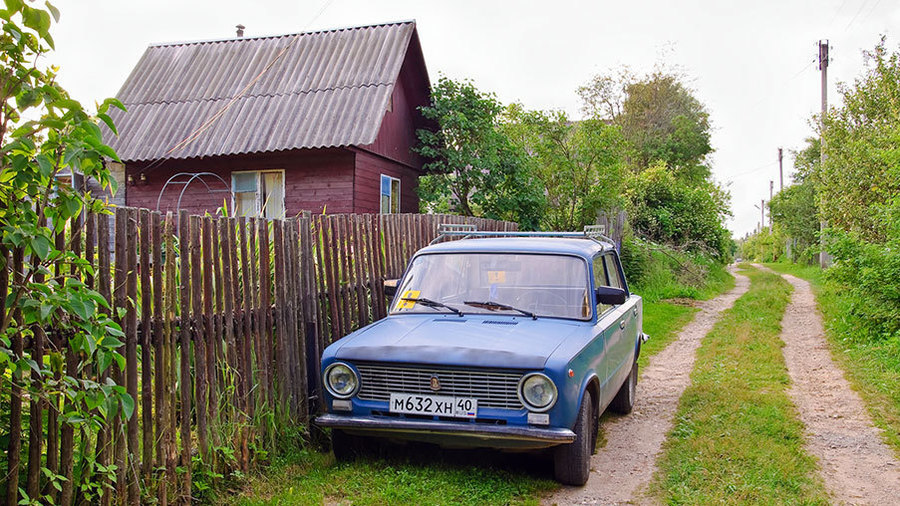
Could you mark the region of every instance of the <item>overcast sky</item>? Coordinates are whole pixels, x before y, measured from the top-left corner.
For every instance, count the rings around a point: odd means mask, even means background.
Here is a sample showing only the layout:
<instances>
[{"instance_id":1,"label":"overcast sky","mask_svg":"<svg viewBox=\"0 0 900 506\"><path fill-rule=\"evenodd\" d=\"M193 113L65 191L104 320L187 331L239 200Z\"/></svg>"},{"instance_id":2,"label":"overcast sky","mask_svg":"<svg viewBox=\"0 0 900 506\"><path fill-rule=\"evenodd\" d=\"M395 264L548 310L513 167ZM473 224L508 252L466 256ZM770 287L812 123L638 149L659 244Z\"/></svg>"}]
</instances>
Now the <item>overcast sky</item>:
<instances>
[{"instance_id":1,"label":"overcast sky","mask_svg":"<svg viewBox=\"0 0 900 506\"><path fill-rule=\"evenodd\" d=\"M715 179L730 186L734 218L727 223L737 238L754 229L760 218L756 204L769 197L769 181L774 179L778 191L777 147L785 147L785 185L791 181L792 159L788 151L802 147L804 138L814 133L809 121L820 106L820 77L815 62L817 40L830 38L832 63L829 69L829 103L837 103L836 82L850 82L864 70L862 51L873 48L882 34L887 35L889 49L900 48L900 4L895 0L761 0L737 2L728 0L500 1L258 0L254 1L136 0L57 0L63 18L52 32L58 51L47 60L61 67L60 80L75 98L87 104L115 94L149 43L234 37L234 24L245 24L248 37L415 19L430 77L471 78L480 89L495 92L503 102L519 101L531 109L563 109L577 117L579 106L575 90L595 75L626 65L637 71L650 70L657 61L680 66L691 78L690 84L710 112L713 128L713 171Z\"/></svg>"}]
</instances>

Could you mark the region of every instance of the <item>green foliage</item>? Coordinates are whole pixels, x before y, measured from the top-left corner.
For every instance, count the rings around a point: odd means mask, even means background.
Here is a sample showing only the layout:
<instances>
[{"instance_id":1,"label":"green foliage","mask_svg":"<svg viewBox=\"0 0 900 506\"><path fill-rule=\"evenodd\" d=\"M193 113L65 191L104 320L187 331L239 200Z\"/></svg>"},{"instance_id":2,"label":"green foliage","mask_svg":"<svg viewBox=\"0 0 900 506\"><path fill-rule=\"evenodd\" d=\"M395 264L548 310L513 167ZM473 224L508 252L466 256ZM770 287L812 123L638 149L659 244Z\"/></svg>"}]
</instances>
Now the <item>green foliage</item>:
<instances>
[{"instance_id":1,"label":"green foliage","mask_svg":"<svg viewBox=\"0 0 900 506\"><path fill-rule=\"evenodd\" d=\"M617 76L597 75L587 85L580 87L578 91L583 103L583 110L590 115L609 121L620 127L628 146L629 161L633 170L641 171L662 162L680 179L696 182L706 180L710 173L706 163L706 156L711 153L709 115L704 106L683 82L684 77L672 70L658 68L651 73L639 78L624 68Z\"/></svg>"},{"instance_id":2,"label":"green foliage","mask_svg":"<svg viewBox=\"0 0 900 506\"><path fill-rule=\"evenodd\" d=\"M889 52L883 38L874 50L866 53L867 67L865 73L851 84L840 85L843 104L831 109L824 119L824 138L825 158L822 164L815 159L819 147L812 142L799 157L802 182L797 189L787 193L784 200L793 199L781 220L786 226L794 220L798 228L790 234L799 237L803 228L807 238L811 235L808 229L815 226L809 212L809 194L814 193L822 218L832 227L827 236L829 252L833 254L835 262L829 276L848 293L850 304L848 310L862 322L867 334L880 338L900 333L900 195L900 52Z\"/></svg>"},{"instance_id":3,"label":"green foliage","mask_svg":"<svg viewBox=\"0 0 900 506\"><path fill-rule=\"evenodd\" d=\"M723 225L724 219L731 215L729 207L730 196L720 186L708 181L689 183L681 180L660 162L629 179L626 193L629 202L628 211L632 228L643 237L653 241L678 246L689 251L704 251L723 262L729 257L731 245L730 233Z\"/></svg>"},{"instance_id":4,"label":"green foliage","mask_svg":"<svg viewBox=\"0 0 900 506\"><path fill-rule=\"evenodd\" d=\"M454 81L442 76L432 89L431 104L421 108L422 115L436 126L436 130L422 129L416 131L420 142L415 150L427 160L424 166L428 174L420 179L419 188L422 210L445 213L452 209L460 215L507 219L519 222L525 229L538 224L544 205L542 190L530 173L526 154L510 142L499 127L499 116L503 108L494 95L481 92L469 81Z\"/></svg>"},{"instance_id":5,"label":"green foliage","mask_svg":"<svg viewBox=\"0 0 900 506\"><path fill-rule=\"evenodd\" d=\"M634 238L627 238L622 243L621 258L630 290L642 296L646 302L651 303L667 299L708 299L733 286L734 279L726 270L724 264L699 253L682 252L660 245L656 245Z\"/></svg>"},{"instance_id":6,"label":"green foliage","mask_svg":"<svg viewBox=\"0 0 900 506\"><path fill-rule=\"evenodd\" d=\"M504 127L521 151L530 153L531 171L546 194L547 208L540 225L546 230L581 230L583 226L596 223L598 212L621 206L623 183L622 139L618 129L600 120L590 119L577 122L570 120L563 111L525 111L520 104L513 104L506 109Z\"/></svg>"},{"instance_id":7,"label":"green foliage","mask_svg":"<svg viewBox=\"0 0 900 506\"><path fill-rule=\"evenodd\" d=\"M830 230L831 244L829 250L834 254L835 264L827 273L829 278L843 288L848 305L846 310L860 321L863 330L871 339L887 339L891 337L900 337L900 237L883 244L870 243L859 239L852 234L837 230Z\"/></svg>"},{"instance_id":8,"label":"green foliage","mask_svg":"<svg viewBox=\"0 0 900 506\"><path fill-rule=\"evenodd\" d=\"M816 471L816 462L804 449L803 426L786 391L790 383L782 355L779 323L789 300L790 286L777 275L753 271L748 273L752 283L749 291L728 310L705 338L699 350L690 385L680 399L675 424L664 447L654 489L665 504L829 504L828 495Z\"/></svg>"},{"instance_id":9,"label":"green foliage","mask_svg":"<svg viewBox=\"0 0 900 506\"><path fill-rule=\"evenodd\" d=\"M787 187L774 196L768 204L772 218L779 231L783 231L784 239L790 238L794 240L792 256L800 262L808 263L813 259L814 250L818 249L818 238L819 222L815 199L815 188L812 181L805 181ZM785 246L783 241L780 246Z\"/></svg>"},{"instance_id":10,"label":"green foliage","mask_svg":"<svg viewBox=\"0 0 900 506\"><path fill-rule=\"evenodd\" d=\"M867 242L883 243L891 237L900 237L900 229L896 219L900 214L900 140L900 52L888 53L883 39L873 51L867 53L867 72L851 85L839 86L844 105L832 109L826 117L824 134L826 158L824 164L814 172L822 214L830 226L849 232Z\"/></svg>"},{"instance_id":11,"label":"green foliage","mask_svg":"<svg viewBox=\"0 0 900 506\"><path fill-rule=\"evenodd\" d=\"M740 255L744 260L762 262L772 262L779 261L785 257L787 236L779 224L772 232L767 228L750 236L741 242L740 249Z\"/></svg>"},{"instance_id":12,"label":"green foliage","mask_svg":"<svg viewBox=\"0 0 900 506\"><path fill-rule=\"evenodd\" d=\"M677 72L660 67L641 78L624 69L616 75L598 75L578 90L585 113L607 124L617 127L622 136L621 148L629 176L624 182L630 225L640 235L654 241L693 251L705 251L724 261L733 247L729 232L724 228L724 219L730 215L728 193L711 180L707 157L711 153L709 116L704 106L684 83L684 77Z\"/></svg>"},{"instance_id":13,"label":"green foliage","mask_svg":"<svg viewBox=\"0 0 900 506\"><path fill-rule=\"evenodd\" d=\"M16 0L10 0L0 12L2 27L0 34L0 102L2 109L0 123L0 266L8 272L19 271L10 276L5 303L0 310L0 376L20 387L30 399L65 399L59 422L92 433L117 412L131 417L135 403L122 387L110 382L103 384L71 376L53 377L61 371L65 349L52 350L42 361L35 361L29 350L15 351L23 342L34 338L43 329L51 329L65 337L64 347L78 359L79 367L101 372L124 360L117 350L121 347L122 329L110 318L108 301L85 285L82 278L96 275L92 267L71 252L71 245L58 250L54 241L56 233L65 229L67 223L85 210L102 211L102 205L87 194L57 181L57 176L77 172L107 188L115 186L103 159L119 160L113 150L103 143L98 125L100 120L114 127L106 114L110 107L123 107L115 98L98 105L97 116L92 116L56 82L56 68L42 68L42 60L54 43L49 33L52 19L58 18L58 11L47 2L45 11ZM51 485L69 480L53 475L44 477ZM64 265L63 274L51 272L50 265ZM31 496L32 502L45 499Z\"/></svg>"}]
</instances>

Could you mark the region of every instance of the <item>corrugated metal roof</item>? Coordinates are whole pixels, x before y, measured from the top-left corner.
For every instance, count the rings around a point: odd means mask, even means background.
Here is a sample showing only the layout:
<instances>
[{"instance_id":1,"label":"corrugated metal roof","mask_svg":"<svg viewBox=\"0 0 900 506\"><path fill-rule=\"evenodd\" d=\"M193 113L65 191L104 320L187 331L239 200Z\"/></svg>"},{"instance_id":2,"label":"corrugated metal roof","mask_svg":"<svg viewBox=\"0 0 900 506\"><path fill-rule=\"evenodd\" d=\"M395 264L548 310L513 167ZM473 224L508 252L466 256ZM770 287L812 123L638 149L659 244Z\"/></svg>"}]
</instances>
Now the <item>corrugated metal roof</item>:
<instances>
[{"instance_id":1,"label":"corrugated metal roof","mask_svg":"<svg viewBox=\"0 0 900 506\"><path fill-rule=\"evenodd\" d=\"M120 136L105 136L123 161L143 161L170 158L176 159L297 149L371 144L376 137L416 24L410 21L390 24L279 36L154 45L148 48L117 96L128 108L128 112L110 111ZM205 126L196 139L171 152L172 148Z\"/></svg>"}]
</instances>

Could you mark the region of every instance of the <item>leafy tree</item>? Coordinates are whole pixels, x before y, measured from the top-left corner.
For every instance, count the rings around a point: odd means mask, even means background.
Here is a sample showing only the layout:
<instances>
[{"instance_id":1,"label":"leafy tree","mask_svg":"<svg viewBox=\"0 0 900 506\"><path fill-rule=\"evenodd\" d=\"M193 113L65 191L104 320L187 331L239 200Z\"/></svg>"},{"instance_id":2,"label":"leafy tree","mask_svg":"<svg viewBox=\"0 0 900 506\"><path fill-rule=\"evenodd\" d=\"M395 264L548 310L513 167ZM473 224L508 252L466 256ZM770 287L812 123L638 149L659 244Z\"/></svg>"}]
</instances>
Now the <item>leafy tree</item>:
<instances>
[{"instance_id":1,"label":"leafy tree","mask_svg":"<svg viewBox=\"0 0 900 506\"><path fill-rule=\"evenodd\" d=\"M622 205L623 165L621 154L622 139L617 127L611 126L600 120L592 119L577 122L570 120L564 112L525 111L521 105L515 104L507 109L505 117L507 130L512 138L526 151L531 154L535 174L546 194L548 206L542 222L543 228L553 230L576 230L596 222L598 211Z\"/></svg>"},{"instance_id":2,"label":"leafy tree","mask_svg":"<svg viewBox=\"0 0 900 506\"><path fill-rule=\"evenodd\" d=\"M873 51L866 53L867 67L866 73L852 84L839 86L843 101L842 107L833 108L825 118L825 163L814 172L821 211L830 226L849 232L868 242L883 243L893 236L892 229L896 222L893 217L899 203L897 197L900 193L900 52L889 53L883 39Z\"/></svg>"},{"instance_id":3,"label":"leafy tree","mask_svg":"<svg viewBox=\"0 0 900 506\"><path fill-rule=\"evenodd\" d=\"M71 253L71 248L56 249L54 238L70 219L87 209L102 213L102 206L89 195L59 182L56 176L76 171L108 188L114 184L103 158L118 159L113 151L103 143L98 122L103 121L116 131L106 112L110 106L122 106L112 98L100 105L94 118L56 82L56 69L41 67L41 60L54 46L49 30L53 19L58 19L59 12L47 2L45 11L18 0L6 0L6 9L0 10L0 47L0 225L0 291L7 295L0 308L0 381L11 390L11 402L2 406L13 427L8 437L10 455L20 451L17 424L21 424L21 412L15 412L24 397L37 404L61 397L66 400L59 419L64 430L97 430L106 418L123 409L129 417L135 403L119 385L98 383L66 376L56 380L64 354L74 356L80 367L92 367L98 372L123 359L117 352L123 332L109 317L107 301L81 281L84 276L93 274L91 267ZM44 329L51 329L68 338L62 349L53 350L39 362L22 346L27 341L44 340ZM61 489L61 498L72 500L73 471L71 462L57 474L49 473L51 484ZM5 504L19 504L20 469L4 470L7 493ZM29 484L23 489L28 496L22 501L41 501L40 490ZM48 267L56 262L66 266L65 275L55 275Z\"/></svg>"},{"instance_id":4,"label":"leafy tree","mask_svg":"<svg viewBox=\"0 0 900 506\"><path fill-rule=\"evenodd\" d=\"M807 148L794 153L794 165L797 170L794 176L794 183L778 192L768 204L774 225L781 233L780 237L793 240L792 257L805 263L810 262L818 248L819 226L819 218L816 200L816 187L813 175L820 161L819 140L814 138L807 138ZM778 248L783 247L779 243Z\"/></svg>"},{"instance_id":5,"label":"leafy tree","mask_svg":"<svg viewBox=\"0 0 900 506\"><path fill-rule=\"evenodd\" d=\"M704 106L682 82L683 78L674 72L659 68L644 77L637 77L625 68L615 76L599 75L579 90L585 112L620 126L629 147L628 154L629 163L634 171L644 170L661 160L676 176L692 181L701 181L709 177L710 172L706 162L706 156L711 153L709 115Z\"/></svg>"},{"instance_id":6,"label":"leafy tree","mask_svg":"<svg viewBox=\"0 0 900 506\"><path fill-rule=\"evenodd\" d=\"M723 224L725 218L731 215L729 207L730 197L721 187L707 181L691 185L678 179L662 162L629 179L627 191L629 217L632 228L640 235L654 241L693 251L706 252L724 261L728 256L731 246L730 234Z\"/></svg>"},{"instance_id":7,"label":"leafy tree","mask_svg":"<svg viewBox=\"0 0 900 506\"><path fill-rule=\"evenodd\" d=\"M862 327L874 338L897 336L900 331L900 52L890 52L883 38L874 50L866 53L867 67L863 75L850 84L841 84L842 105L832 108L824 119L824 162L814 166L811 178L814 182L821 214L831 228L827 232L835 264L828 272L831 279L840 283L848 298L850 312L858 317Z\"/></svg>"},{"instance_id":8,"label":"leafy tree","mask_svg":"<svg viewBox=\"0 0 900 506\"><path fill-rule=\"evenodd\" d=\"M462 215L512 219L526 228L537 224L544 206L542 192L529 171L526 154L513 144L499 128L499 118L502 106L493 94L481 92L469 81L455 81L442 76L433 88L430 106L421 108L422 115L437 126L436 130L418 129L419 145L415 150L427 160L425 167L429 174L420 178L419 192L423 211L454 211Z\"/></svg>"}]
</instances>

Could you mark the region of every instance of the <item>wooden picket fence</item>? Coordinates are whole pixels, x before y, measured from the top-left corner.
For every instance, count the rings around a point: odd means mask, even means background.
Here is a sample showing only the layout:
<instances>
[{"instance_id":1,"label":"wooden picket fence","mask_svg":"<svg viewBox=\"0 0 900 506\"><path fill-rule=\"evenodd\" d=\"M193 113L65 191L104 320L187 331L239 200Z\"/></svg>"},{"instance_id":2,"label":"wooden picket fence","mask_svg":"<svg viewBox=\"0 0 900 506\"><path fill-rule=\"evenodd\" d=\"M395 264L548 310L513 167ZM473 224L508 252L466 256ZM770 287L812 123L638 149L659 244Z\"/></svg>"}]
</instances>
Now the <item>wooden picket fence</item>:
<instances>
[{"instance_id":1,"label":"wooden picket fence","mask_svg":"<svg viewBox=\"0 0 900 506\"><path fill-rule=\"evenodd\" d=\"M126 420L116 417L94 435L59 420L66 400L24 399L20 385L0 393L0 419L9 419L10 429L2 489L6 489L0 503L16 504L19 484L30 497L50 496L55 504L85 504L81 486L105 480L88 472L92 461L103 467L115 464L116 481L108 480L101 502L136 504L153 497L161 504L191 502L193 468L200 468L223 474L235 470L248 471L257 459L253 448L278 424L306 425L322 394L317 362L325 345L387 314L382 281L399 277L412 254L436 237L441 223L470 223L482 230L516 230L514 223L440 215L305 215L288 220L162 214L144 209L116 208L113 215L89 214L78 218L57 235L57 248L68 247L93 267L96 274L82 280L108 300L124 332L124 366L94 375L67 346L66 336L37 332L29 344L16 336L12 352L39 362L50 352L65 356L60 375L123 385L136 404L134 415ZM65 478L59 491L48 486L42 467ZM54 276L71 276L65 267L57 265ZM16 272L2 273L14 281ZM46 381L32 374L31 381ZM30 406L23 420L24 403Z\"/></svg>"}]
</instances>

